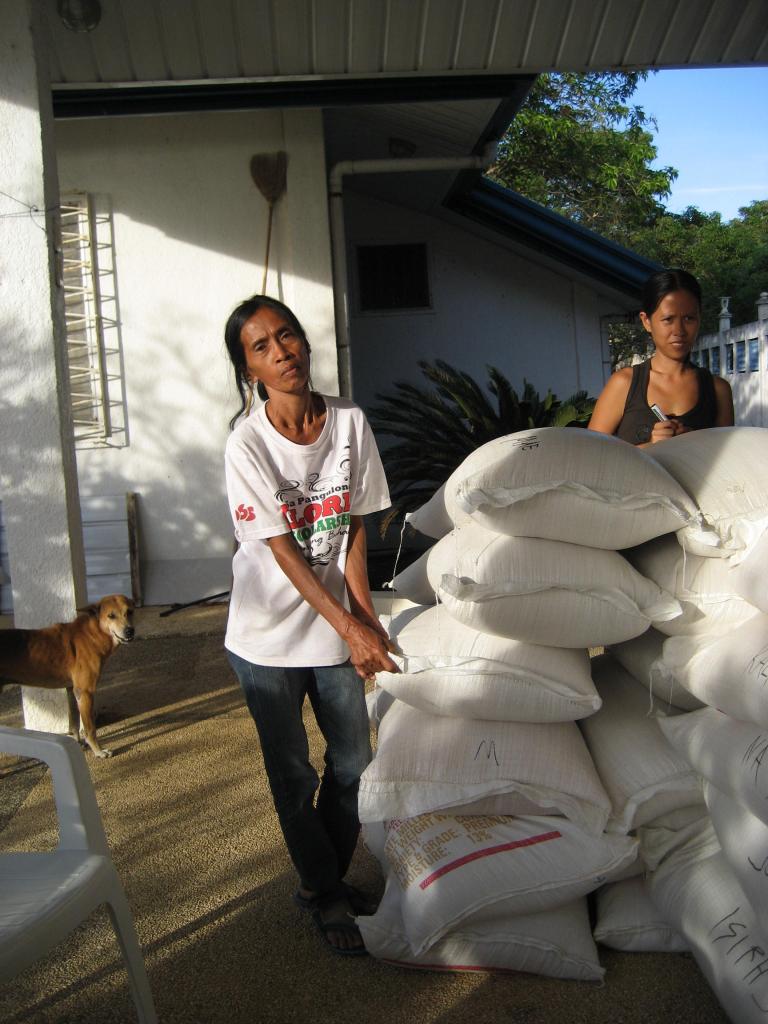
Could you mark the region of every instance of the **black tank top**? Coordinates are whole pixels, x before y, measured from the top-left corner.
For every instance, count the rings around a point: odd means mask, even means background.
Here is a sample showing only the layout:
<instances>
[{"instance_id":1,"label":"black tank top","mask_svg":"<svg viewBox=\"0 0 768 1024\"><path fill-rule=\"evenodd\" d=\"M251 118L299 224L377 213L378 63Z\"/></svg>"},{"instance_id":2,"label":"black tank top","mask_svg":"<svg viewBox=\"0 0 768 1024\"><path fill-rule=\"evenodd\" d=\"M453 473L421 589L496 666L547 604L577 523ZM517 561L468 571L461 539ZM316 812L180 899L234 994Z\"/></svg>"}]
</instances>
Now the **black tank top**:
<instances>
[{"instance_id":1,"label":"black tank top","mask_svg":"<svg viewBox=\"0 0 768 1024\"><path fill-rule=\"evenodd\" d=\"M614 435L634 445L645 443L649 440L654 425L657 421L647 402L647 391L650 373L650 359L633 367L632 379L626 401L623 415ZM675 418L690 429L697 430L714 426L716 421L717 405L713 380L710 371L701 367L695 367L698 379L698 399L696 404L691 410Z\"/></svg>"}]
</instances>

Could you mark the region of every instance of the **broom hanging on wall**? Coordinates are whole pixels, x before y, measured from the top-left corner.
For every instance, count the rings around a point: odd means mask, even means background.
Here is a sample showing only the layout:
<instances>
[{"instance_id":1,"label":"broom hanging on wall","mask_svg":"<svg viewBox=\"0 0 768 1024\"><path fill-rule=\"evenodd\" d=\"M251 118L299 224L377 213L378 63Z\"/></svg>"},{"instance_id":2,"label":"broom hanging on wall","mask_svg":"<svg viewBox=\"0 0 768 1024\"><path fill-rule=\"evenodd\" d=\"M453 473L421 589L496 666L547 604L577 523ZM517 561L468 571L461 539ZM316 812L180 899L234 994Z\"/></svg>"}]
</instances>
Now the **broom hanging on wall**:
<instances>
[{"instance_id":1,"label":"broom hanging on wall","mask_svg":"<svg viewBox=\"0 0 768 1024\"><path fill-rule=\"evenodd\" d=\"M262 195L269 205L266 245L263 280L261 294L265 293L268 273L274 206L285 191L286 184L287 154L284 150L273 153L263 154L255 154L251 157L250 166L251 177Z\"/></svg>"}]
</instances>

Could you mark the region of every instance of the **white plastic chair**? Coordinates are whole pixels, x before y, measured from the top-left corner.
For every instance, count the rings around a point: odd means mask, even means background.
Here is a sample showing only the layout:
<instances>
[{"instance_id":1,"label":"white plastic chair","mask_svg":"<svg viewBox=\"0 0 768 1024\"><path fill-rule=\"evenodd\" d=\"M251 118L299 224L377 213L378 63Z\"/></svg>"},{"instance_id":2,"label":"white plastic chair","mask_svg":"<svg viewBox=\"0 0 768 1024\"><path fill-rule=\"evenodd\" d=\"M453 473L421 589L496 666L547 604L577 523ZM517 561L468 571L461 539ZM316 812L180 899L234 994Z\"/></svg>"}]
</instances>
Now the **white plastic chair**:
<instances>
[{"instance_id":1,"label":"white plastic chair","mask_svg":"<svg viewBox=\"0 0 768 1024\"><path fill-rule=\"evenodd\" d=\"M0 982L7 981L55 947L98 906L106 902L126 967L140 1024L156 1024L157 1017L146 971L128 903L111 858L93 786L82 750L71 737L0 726L0 752L38 759L50 767L59 826L59 847L53 852L0 853Z\"/></svg>"}]
</instances>

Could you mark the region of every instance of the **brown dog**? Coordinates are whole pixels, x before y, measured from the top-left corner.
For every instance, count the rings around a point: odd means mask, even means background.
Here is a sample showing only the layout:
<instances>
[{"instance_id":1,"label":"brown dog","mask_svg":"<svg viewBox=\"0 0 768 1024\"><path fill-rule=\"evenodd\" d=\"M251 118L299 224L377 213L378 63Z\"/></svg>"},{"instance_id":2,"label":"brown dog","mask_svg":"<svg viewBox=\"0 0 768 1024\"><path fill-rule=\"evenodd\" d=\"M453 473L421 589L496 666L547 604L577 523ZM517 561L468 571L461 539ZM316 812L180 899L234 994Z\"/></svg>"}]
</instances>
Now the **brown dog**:
<instances>
[{"instance_id":1,"label":"brown dog","mask_svg":"<svg viewBox=\"0 0 768 1024\"><path fill-rule=\"evenodd\" d=\"M82 610L73 622L56 624L42 629L13 629L0 631L0 688L3 682L15 682L25 685L67 689L69 708L69 729L75 739L80 741L80 722L87 743L95 755L102 758L111 756L111 751L101 748L96 736L94 713L94 694L105 661L118 645L133 640L135 631L132 622L134 606L130 599L122 595L110 595Z\"/></svg>"}]
</instances>

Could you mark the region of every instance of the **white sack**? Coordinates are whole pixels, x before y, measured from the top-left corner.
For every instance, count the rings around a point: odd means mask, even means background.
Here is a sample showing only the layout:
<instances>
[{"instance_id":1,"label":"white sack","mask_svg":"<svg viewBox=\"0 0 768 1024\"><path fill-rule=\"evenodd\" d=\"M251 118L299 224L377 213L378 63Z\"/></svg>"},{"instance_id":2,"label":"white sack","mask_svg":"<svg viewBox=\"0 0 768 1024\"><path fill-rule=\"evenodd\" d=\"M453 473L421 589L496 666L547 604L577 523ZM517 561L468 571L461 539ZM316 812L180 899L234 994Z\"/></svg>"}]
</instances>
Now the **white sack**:
<instances>
[{"instance_id":1,"label":"white sack","mask_svg":"<svg viewBox=\"0 0 768 1024\"><path fill-rule=\"evenodd\" d=\"M676 481L643 451L609 436L587 430L546 427L521 431L492 441L470 454L451 476L445 486L445 506L456 524L466 514L485 528L511 535L544 538L614 550L629 547L685 526L695 529L700 520L695 505Z\"/></svg>"},{"instance_id":2,"label":"white sack","mask_svg":"<svg viewBox=\"0 0 768 1024\"><path fill-rule=\"evenodd\" d=\"M745 558L737 564L729 567L730 582L735 592L764 613L768 613L768 574L765 569L768 564L768 531L766 531L756 543Z\"/></svg>"},{"instance_id":3,"label":"white sack","mask_svg":"<svg viewBox=\"0 0 768 1024\"><path fill-rule=\"evenodd\" d=\"M733 1024L763 1024L768 1012L768 938L763 933L744 893L722 854L718 853L705 859L673 858L647 879L650 895L659 912L688 941L696 961Z\"/></svg>"},{"instance_id":4,"label":"white sack","mask_svg":"<svg viewBox=\"0 0 768 1024\"><path fill-rule=\"evenodd\" d=\"M765 531L768 524L768 429L756 427L721 427L689 432L650 447L648 453L672 475L691 497L721 540L716 548L701 544L699 536L687 528L677 531L680 542L687 550L704 555L728 555L734 564L746 557Z\"/></svg>"},{"instance_id":5,"label":"white sack","mask_svg":"<svg viewBox=\"0 0 768 1024\"><path fill-rule=\"evenodd\" d=\"M681 614L678 602L640 574L618 553L548 540L498 535L474 525L457 528L430 549L427 566L430 583L453 618L477 630L538 644L559 647L597 647L627 640L645 631L652 621Z\"/></svg>"},{"instance_id":6,"label":"white sack","mask_svg":"<svg viewBox=\"0 0 768 1024\"><path fill-rule=\"evenodd\" d=\"M702 822L709 823L709 816L706 806L702 801L704 780L702 780L702 789L698 795L696 803L687 807L683 807L660 815L647 824L646 828L663 828L674 832L678 832L693 824Z\"/></svg>"},{"instance_id":7,"label":"white sack","mask_svg":"<svg viewBox=\"0 0 768 1024\"><path fill-rule=\"evenodd\" d=\"M427 566L430 548L393 577L389 585L396 594L398 599L405 599L421 606L435 605L437 598L427 575Z\"/></svg>"},{"instance_id":8,"label":"white sack","mask_svg":"<svg viewBox=\"0 0 768 1024\"><path fill-rule=\"evenodd\" d=\"M380 723L376 756L361 777L358 798L358 809L361 822L413 817L427 811L472 807L471 813L516 814L562 814L595 835L603 830L611 807L576 723L530 724L463 719L429 715L396 700Z\"/></svg>"},{"instance_id":9,"label":"white sack","mask_svg":"<svg viewBox=\"0 0 768 1024\"><path fill-rule=\"evenodd\" d=\"M726 560L698 555L685 551L680 545L675 535L666 535L624 553L629 562L644 576L672 595L680 602L682 614L674 619L655 623L659 631L668 635L723 635L758 614L758 609L734 592L732 573Z\"/></svg>"},{"instance_id":10,"label":"white sack","mask_svg":"<svg viewBox=\"0 0 768 1024\"><path fill-rule=\"evenodd\" d=\"M648 716L648 699L622 666L608 654L593 659L593 677L604 704L598 713L582 722L580 726L600 777L611 800L612 810L606 830L627 833L668 812L703 801L700 779L683 757L675 751L662 733L655 718Z\"/></svg>"},{"instance_id":11,"label":"white sack","mask_svg":"<svg viewBox=\"0 0 768 1024\"><path fill-rule=\"evenodd\" d=\"M700 637L671 637L664 643L663 654L664 664L677 681L698 699L711 707L715 707L732 717L768 728L768 615L758 613L726 636L712 638Z\"/></svg>"},{"instance_id":12,"label":"white sack","mask_svg":"<svg viewBox=\"0 0 768 1024\"><path fill-rule=\"evenodd\" d=\"M610 653L645 690L646 695L655 697L662 703L662 709L676 708L686 711L696 710L704 706L702 702L696 698L677 682L663 661L663 645L666 637L656 629L651 628L638 637L611 646Z\"/></svg>"},{"instance_id":13,"label":"white sack","mask_svg":"<svg viewBox=\"0 0 768 1024\"><path fill-rule=\"evenodd\" d=\"M768 825L768 733L752 723L740 722L713 708L706 708L687 714L659 720L660 727L671 743L703 777L734 798Z\"/></svg>"},{"instance_id":14,"label":"white sack","mask_svg":"<svg viewBox=\"0 0 768 1024\"><path fill-rule=\"evenodd\" d=\"M636 857L636 841L625 836L591 836L565 819L548 817L454 816L432 813L410 819L388 821L384 847L385 873L393 872L402 891L401 910L407 939L416 956L459 927L467 916L486 908L485 919L506 920L512 915L536 913L567 904L602 885L608 875Z\"/></svg>"},{"instance_id":15,"label":"white sack","mask_svg":"<svg viewBox=\"0 0 768 1024\"><path fill-rule=\"evenodd\" d=\"M703 860L721 852L721 848L706 806L703 802L699 807L694 809L697 813L692 817L687 809L685 814L666 815L639 829L637 835L640 845L640 856L648 872L656 872L660 866L674 862L678 864Z\"/></svg>"},{"instance_id":16,"label":"white sack","mask_svg":"<svg viewBox=\"0 0 768 1024\"><path fill-rule=\"evenodd\" d=\"M768 826L730 796L722 792L707 781L704 785L704 794L714 828L722 848L723 855L734 873L749 900L763 932L768 936Z\"/></svg>"},{"instance_id":17,"label":"white sack","mask_svg":"<svg viewBox=\"0 0 768 1024\"><path fill-rule=\"evenodd\" d=\"M369 722L370 726L374 729L378 729L381 720L388 709L391 705L394 699L388 692L377 685L366 694L366 704Z\"/></svg>"},{"instance_id":18,"label":"white sack","mask_svg":"<svg viewBox=\"0 0 768 1024\"><path fill-rule=\"evenodd\" d=\"M720 846L718 842L700 789L696 804L663 814L637 829L636 835L639 840L638 859L643 868L640 874L653 870L673 851L684 846L700 857L709 856L720 851ZM619 881L617 877L609 881Z\"/></svg>"},{"instance_id":19,"label":"white sack","mask_svg":"<svg viewBox=\"0 0 768 1024\"><path fill-rule=\"evenodd\" d=\"M390 637L396 644L400 654L392 656L401 670L400 674L381 672L377 674L377 684L403 702L428 713L468 718L525 722L550 722L573 721L594 713L601 703L591 679L589 657L586 649L544 647L476 631L451 618L443 607L436 606L398 616L390 623Z\"/></svg>"},{"instance_id":20,"label":"white sack","mask_svg":"<svg viewBox=\"0 0 768 1024\"><path fill-rule=\"evenodd\" d=\"M374 915L357 918L357 922L367 950L373 956L399 966L445 971L518 971L563 979L586 981L600 981L604 974L590 930L586 900L582 898L563 907L534 914L487 920L483 912L467 915L456 928L418 956L412 952L404 927L400 905L401 890L396 880L390 876L378 911Z\"/></svg>"},{"instance_id":21,"label":"white sack","mask_svg":"<svg viewBox=\"0 0 768 1024\"><path fill-rule=\"evenodd\" d=\"M594 930L594 939L607 947L628 952L686 952L691 947L661 916L651 900L642 876L604 885L596 892L596 907L597 921Z\"/></svg>"},{"instance_id":22,"label":"white sack","mask_svg":"<svg viewBox=\"0 0 768 1024\"><path fill-rule=\"evenodd\" d=\"M438 539L448 533L453 528L454 523L447 509L445 499L445 483L439 487L428 501L418 509L405 515L405 521L417 531L427 536Z\"/></svg>"}]
</instances>

